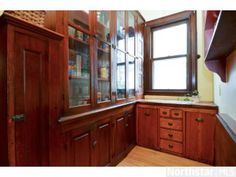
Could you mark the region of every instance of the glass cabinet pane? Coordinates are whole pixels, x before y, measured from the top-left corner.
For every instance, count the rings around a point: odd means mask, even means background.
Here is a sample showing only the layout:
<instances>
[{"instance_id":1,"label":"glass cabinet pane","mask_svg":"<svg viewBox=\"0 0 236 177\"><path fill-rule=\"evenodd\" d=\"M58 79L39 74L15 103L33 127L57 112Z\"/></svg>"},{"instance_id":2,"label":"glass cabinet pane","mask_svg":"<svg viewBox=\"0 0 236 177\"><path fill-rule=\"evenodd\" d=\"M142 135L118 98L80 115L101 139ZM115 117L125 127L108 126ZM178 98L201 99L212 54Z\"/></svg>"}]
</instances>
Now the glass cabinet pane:
<instances>
[{"instance_id":1,"label":"glass cabinet pane","mask_svg":"<svg viewBox=\"0 0 236 177\"><path fill-rule=\"evenodd\" d=\"M142 18L140 17L138 17L138 26L137 41L137 45L136 56L141 57L139 58L143 58L144 54L143 38L143 26L144 22Z\"/></svg>"},{"instance_id":2,"label":"glass cabinet pane","mask_svg":"<svg viewBox=\"0 0 236 177\"><path fill-rule=\"evenodd\" d=\"M97 18L96 31L99 39L103 41L110 42L110 24L109 11L97 11Z\"/></svg>"},{"instance_id":3,"label":"glass cabinet pane","mask_svg":"<svg viewBox=\"0 0 236 177\"><path fill-rule=\"evenodd\" d=\"M135 72L136 72L135 77L136 77L135 80L136 89L136 93L139 94L143 92L143 69L142 65L143 67L143 62L142 58L137 58L135 62L135 67L136 65Z\"/></svg>"},{"instance_id":4,"label":"glass cabinet pane","mask_svg":"<svg viewBox=\"0 0 236 177\"><path fill-rule=\"evenodd\" d=\"M128 66L128 74L127 72L128 76L128 97L132 97L135 96L135 62L134 57L132 57L128 55L127 54Z\"/></svg>"},{"instance_id":5,"label":"glass cabinet pane","mask_svg":"<svg viewBox=\"0 0 236 177\"><path fill-rule=\"evenodd\" d=\"M117 35L116 33L117 44L117 48L122 49L120 50L125 50L125 12L123 11L117 11L117 25L116 23L117 27L116 25L117 31L116 29Z\"/></svg>"},{"instance_id":6,"label":"glass cabinet pane","mask_svg":"<svg viewBox=\"0 0 236 177\"><path fill-rule=\"evenodd\" d=\"M125 98L126 88L126 68L125 57L125 53L121 52L122 51L117 50L117 79L116 77L117 83L117 99L120 99Z\"/></svg>"},{"instance_id":7,"label":"glass cabinet pane","mask_svg":"<svg viewBox=\"0 0 236 177\"><path fill-rule=\"evenodd\" d=\"M97 56L97 77L98 75L97 82L98 80L97 88L98 86L97 95L97 102L101 102L108 101L111 99L110 94L110 45L107 44L101 41L98 41Z\"/></svg>"},{"instance_id":8,"label":"glass cabinet pane","mask_svg":"<svg viewBox=\"0 0 236 177\"><path fill-rule=\"evenodd\" d=\"M134 55L135 37L135 18L133 13L132 12L128 12L128 36L127 47L127 51L130 53L128 54Z\"/></svg>"},{"instance_id":9,"label":"glass cabinet pane","mask_svg":"<svg viewBox=\"0 0 236 177\"><path fill-rule=\"evenodd\" d=\"M68 19L70 24L74 24L86 30L89 30L89 11L68 11Z\"/></svg>"},{"instance_id":10,"label":"glass cabinet pane","mask_svg":"<svg viewBox=\"0 0 236 177\"><path fill-rule=\"evenodd\" d=\"M90 94L90 66L89 45L89 36L86 34L70 26L68 27L69 41L69 59L68 64L69 64L68 68L69 82L69 106L72 107L83 105L87 105L91 103Z\"/></svg>"}]
</instances>

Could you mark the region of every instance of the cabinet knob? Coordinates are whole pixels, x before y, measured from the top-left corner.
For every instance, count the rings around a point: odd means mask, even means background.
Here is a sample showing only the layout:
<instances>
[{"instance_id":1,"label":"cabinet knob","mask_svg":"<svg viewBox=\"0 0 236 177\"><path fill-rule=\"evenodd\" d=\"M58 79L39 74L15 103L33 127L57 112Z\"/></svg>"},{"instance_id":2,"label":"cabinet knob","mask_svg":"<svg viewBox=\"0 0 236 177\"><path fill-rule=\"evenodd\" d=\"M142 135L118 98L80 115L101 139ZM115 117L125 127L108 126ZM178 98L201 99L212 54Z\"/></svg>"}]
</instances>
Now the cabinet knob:
<instances>
[{"instance_id":1,"label":"cabinet knob","mask_svg":"<svg viewBox=\"0 0 236 177\"><path fill-rule=\"evenodd\" d=\"M95 139L92 144L93 148L95 148L97 143L97 141Z\"/></svg>"},{"instance_id":2,"label":"cabinet knob","mask_svg":"<svg viewBox=\"0 0 236 177\"><path fill-rule=\"evenodd\" d=\"M173 125L173 123L169 122L168 121L168 125L171 126Z\"/></svg>"},{"instance_id":3,"label":"cabinet knob","mask_svg":"<svg viewBox=\"0 0 236 177\"><path fill-rule=\"evenodd\" d=\"M195 120L198 122L204 122L204 119L202 118L196 118Z\"/></svg>"},{"instance_id":4,"label":"cabinet knob","mask_svg":"<svg viewBox=\"0 0 236 177\"><path fill-rule=\"evenodd\" d=\"M166 115L168 113L166 112L162 112L162 114Z\"/></svg>"},{"instance_id":5,"label":"cabinet knob","mask_svg":"<svg viewBox=\"0 0 236 177\"><path fill-rule=\"evenodd\" d=\"M179 116L179 113L174 113L175 116Z\"/></svg>"},{"instance_id":6,"label":"cabinet knob","mask_svg":"<svg viewBox=\"0 0 236 177\"><path fill-rule=\"evenodd\" d=\"M173 134L168 134L169 137L173 137Z\"/></svg>"},{"instance_id":7,"label":"cabinet knob","mask_svg":"<svg viewBox=\"0 0 236 177\"><path fill-rule=\"evenodd\" d=\"M168 146L171 150L173 147L173 145L169 144Z\"/></svg>"},{"instance_id":8,"label":"cabinet knob","mask_svg":"<svg viewBox=\"0 0 236 177\"><path fill-rule=\"evenodd\" d=\"M146 116L150 116L150 114L146 112L143 114Z\"/></svg>"},{"instance_id":9,"label":"cabinet knob","mask_svg":"<svg viewBox=\"0 0 236 177\"><path fill-rule=\"evenodd\" d=\"M125 125L125 127L128 127L129 126L127 122Z\"/></svg>"}]
</instances>

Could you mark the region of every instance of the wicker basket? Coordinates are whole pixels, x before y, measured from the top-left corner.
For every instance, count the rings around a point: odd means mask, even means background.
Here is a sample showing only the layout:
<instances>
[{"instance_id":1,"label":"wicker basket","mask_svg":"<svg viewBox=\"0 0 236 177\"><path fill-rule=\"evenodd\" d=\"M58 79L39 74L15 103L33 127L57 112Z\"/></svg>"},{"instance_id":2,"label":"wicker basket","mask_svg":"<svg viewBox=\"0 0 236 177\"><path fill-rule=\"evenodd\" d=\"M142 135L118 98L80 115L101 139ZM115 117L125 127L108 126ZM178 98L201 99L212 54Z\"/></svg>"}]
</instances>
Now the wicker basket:
<instances>
[{"instance_id":1,"label":"wicker basket","mask_svg":"<svg viewBox=\"0 0 236 177\"><path fill-rule=\"evenodd\" d=\"M21 11L17 10L19 11L4 11L5 14L9 14L13 16L21 19L36 25L42 26L44 25L44 21L46 13L46 11Z\"/></svg>"}]
</instances>

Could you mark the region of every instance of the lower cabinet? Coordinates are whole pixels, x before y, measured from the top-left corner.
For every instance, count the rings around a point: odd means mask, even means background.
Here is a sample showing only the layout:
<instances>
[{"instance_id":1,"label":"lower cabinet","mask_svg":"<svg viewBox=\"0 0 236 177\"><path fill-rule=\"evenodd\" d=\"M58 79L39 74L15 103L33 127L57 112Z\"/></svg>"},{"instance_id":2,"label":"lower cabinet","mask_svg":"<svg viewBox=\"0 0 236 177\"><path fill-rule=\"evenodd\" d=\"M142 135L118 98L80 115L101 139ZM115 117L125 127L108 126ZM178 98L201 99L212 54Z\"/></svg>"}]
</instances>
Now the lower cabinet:
<instances>
[{"instance_id":1,"label":"lower cabinet","mask_svg":"<svg viewBox=\"0 0 236 177\"><path fill-rule=\"evenodd\" d=\"M88 124L76 129L67 132L67 141L66 145L67 153L66 152L67 160L67 165L72 166L101 166L114 165L128 153L126 152L130 149L131 145L135 144L135 117L132 109L123 111L123 110L115 112L115 114L102 118L98 121Z\"/></svg>"},{"instance_id":2,"label":"lower cabinet","mask_svg":"<svg viewBox=\"0 0 236 177\"><path fill-rule=\"evenodd\" d=\"M105 120L96 127L95 134L95 139L92 143L93 148L94 146L95 152L95 157L94 155L95 161L95 166L106 166L110 164L112 159L111 160L112 150L112 125L111 120Z\"/></svg>"},{"instance_id":3,"label":"lower cabinet","mask_svg":"<svg viewBox=\"0 0 236 177\"><path fill-rule=\"evenodd\" d=\"M186 115L186 157L195 160L203 162L210 164L213 164L214 156L214 140L215 126L216 118L215 113L210 114L210 113L189 112L187 112Z\"/></svg>"},{"instance_id":4,"label":"lower cabinet","mask_svg":"<svg viewBox=\"0 0 236 177\"><path fill-rule=\"evenodd\" d=\"M119 156L123 155L123 154L127 148L128 148L132 145L136 144L135 141L135 123L136 125L135 117L133 113L127 113L122 116L115 119L115 125L114 144L114 156L118 157Z\"/></svg>"},{"instance_id":5,"label":"lower cabinet","mask_svg":"<svg viewBox=\"0 0 236 177\"><path fill-rule=\"evenodd\" d=\"M156 106L139 104L137 106L137 144L141 146L153 149L158 149L159 138L158 137L158 119L157 108Z\"/></svg>"},{"instance_id":6,"label":"lower cabinet","mask_svg":"<svg viewBox=\"0 0 236 177\"><path fill-rule=\"evenodd\" d=\"M67 146L68 151L67 154L68 165L71 166L91 166L93 161L92 157L94 145L94 139L92 136L92 132L90 128L84 128L86 129L78 130L74 131L70 133L69 138L69 140Z\"/></svg>"}]
</instances>

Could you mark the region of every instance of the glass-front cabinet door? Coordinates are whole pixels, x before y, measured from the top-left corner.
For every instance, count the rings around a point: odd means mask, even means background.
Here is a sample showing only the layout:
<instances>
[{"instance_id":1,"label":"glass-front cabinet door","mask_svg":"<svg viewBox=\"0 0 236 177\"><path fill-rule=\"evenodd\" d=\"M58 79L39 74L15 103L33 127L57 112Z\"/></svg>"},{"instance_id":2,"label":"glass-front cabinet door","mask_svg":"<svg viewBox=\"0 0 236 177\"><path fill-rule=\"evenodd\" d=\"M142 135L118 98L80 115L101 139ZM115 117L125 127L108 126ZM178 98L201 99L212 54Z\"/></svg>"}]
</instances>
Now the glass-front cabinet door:
<instances>
[{"instance_id":1,"label":"glass-front cabinet door","mask_svg":"<svg viewBox=\"0 0 236 177\"><path fill-rule=\"evenodd\" d=\"M135 16L133 12L132 11L128 11L128 24L127 29L128 27L127 32L127 49L126 49L129 54L133 56L135 55Z\"/></svg>"},{"instance_id":2,"label":"glass-front cabinet door","mask_svg":"<svg viewBox=\"0 0 236 177\"><path fill-rule=\"evenodd\" d=\"M110 26L110 12L108 11L97 11L96 14L96 42L97 46L96 59L96 71L97 79L96 77L97 84L96 82L97 90L96 88L97 101L98 105L99 103L110 102L111 100L111 47L110 43L111 39Z\"/></svg>"},{"instance_id":3,"label":"glass-front cabinet door","mask_svg":"<svg viewBox=\"0 0 236 177\"><path fill-rule=\"evenodd\" d=\"M117 18L116 23L116 44L117 48L123 51L125 51L125 12L123 11L117 11L116 14L116 20Z\"/></svg>"},{"instance_id":4,"label":"glass-front cabinet door","mask_svg":"<svg viewBox=\"0 0 236 177\"><path fill-rule=\"evenodd\" d=\"M117 68L116 79L117 85L116 83L117 91L117 97L118 101L120 99L124 99L126 96L126 66L125 53L119 50L117 50L116 58L117 60Z\"/></svg>"},{"instance_id":5,"label":"glass-front cabinet door","mask_svg":"<svg viewBox=\"0 0 236 177\"><path fill-rule=\"evenodd\" d=\"M68 64L68 78L69 84L68 82L69 88L68 87L69 95L69 108L80 106L90 105L91 103L90 82L91 84L90 65L90 37L88 33L82 32L83 28L87 30L89 27L87 19L88 19L88 13L81 11L69 11L68 16L69 20L68 29L68 42L69 48L68 53L69 51L68 57L69 55ZM84 14L84 18L80 20L80 14Z\"/></svg>"},{"instance_id":6,"label":"glass-front cabinet door","mask_svg":"<svg viewBox=\"0 0 236 177\"><path fill-rule=\"evenodd\" d=\"M127 59L127 69L128 81L127 85L128 93L128 97L131 98L135 96L135 58L129 55L126 55Z\"/></svg>"}]
</instances>

